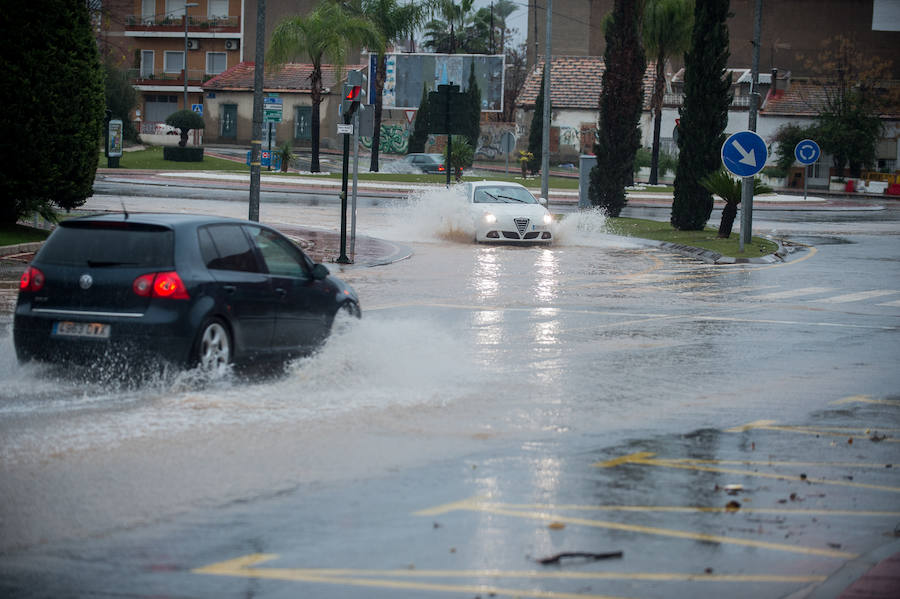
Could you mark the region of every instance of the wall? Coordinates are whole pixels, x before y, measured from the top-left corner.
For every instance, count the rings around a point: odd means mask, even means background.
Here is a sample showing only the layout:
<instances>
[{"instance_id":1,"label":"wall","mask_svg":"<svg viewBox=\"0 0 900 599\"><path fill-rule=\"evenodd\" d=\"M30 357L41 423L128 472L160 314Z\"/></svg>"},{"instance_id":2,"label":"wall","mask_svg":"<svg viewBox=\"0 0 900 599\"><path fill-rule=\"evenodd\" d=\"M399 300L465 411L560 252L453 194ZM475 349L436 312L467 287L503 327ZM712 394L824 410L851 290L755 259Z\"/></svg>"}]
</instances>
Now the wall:
<instances>
[{"instance_id":1,"label":"wall","mask_svg":"<svg viewBox=\"0 0 900 599\"><path fill-rule=\"evenodd\" d=\"M206 126L203 138L207 144L219 143L249 145L252 133L253 93L249 91L226 91L216 90L212 99L209 92L204 93L204 119ZM283 101L283 109L282 122L275 125L275 141L272 146L290 140L295 146L294 133L295 107L300 106L311 106L310 95L303 93L288 93L280 92L279 96ZM320 106L320 143L322 148L334 147L336 135L336 127L334 118L331 113L332 96L326 96ZM235 139L221 137L221 121L224 104L237 104L237 135Z\"/></svg>"}]
</instances>

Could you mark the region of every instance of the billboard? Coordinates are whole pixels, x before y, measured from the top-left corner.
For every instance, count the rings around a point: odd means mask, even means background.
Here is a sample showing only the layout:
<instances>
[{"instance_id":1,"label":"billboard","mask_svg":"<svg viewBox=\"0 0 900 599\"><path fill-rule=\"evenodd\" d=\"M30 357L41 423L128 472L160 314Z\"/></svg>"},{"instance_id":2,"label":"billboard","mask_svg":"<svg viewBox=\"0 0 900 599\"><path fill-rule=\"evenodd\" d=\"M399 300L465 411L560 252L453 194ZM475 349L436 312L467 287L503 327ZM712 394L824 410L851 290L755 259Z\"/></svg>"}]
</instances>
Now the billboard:
<instances>
[{"instance_id":1,"label":"billboard","mask_svg":"<svg viewBox=\"0 0 900 599\"><path fill-rule=\"evenodd\" d=\"M424 86L427 92L436 91L438 85L445 84L459 85L462 92L467 92L470 70L474 64L475 74L481 94L483 112L501 112L503 108L505 61L504 55L448 54L424 53L388 53L386 57L386 75L382 99L384 109L418 109ZM369 54L369 84L368 103L374 103L375 89L374 77L377 63L377 54Z\"/></svg>"}]
</instances>

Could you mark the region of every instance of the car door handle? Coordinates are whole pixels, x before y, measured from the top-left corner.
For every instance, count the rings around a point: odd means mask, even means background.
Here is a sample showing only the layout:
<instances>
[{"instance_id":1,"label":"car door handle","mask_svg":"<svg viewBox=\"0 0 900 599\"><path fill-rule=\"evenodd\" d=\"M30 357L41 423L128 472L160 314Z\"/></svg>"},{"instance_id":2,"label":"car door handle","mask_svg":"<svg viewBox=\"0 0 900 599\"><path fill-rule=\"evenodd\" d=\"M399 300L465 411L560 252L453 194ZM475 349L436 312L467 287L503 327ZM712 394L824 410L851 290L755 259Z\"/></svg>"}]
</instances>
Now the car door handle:
<instances>
[{"instance_id":1,"label":"car door handle","mask_svg":"<svg viewBox=\"0 0 900 599\"><path fill-rule=\"evenodd\" d=\"M236 291L236 287L231 285L226 285L222 288L225 293L226 293L230 295L234 294Z\"/></svg>"},{"instance_id":2,"label":"car door handle","mask_svg":"<svg viewBox=\"0 0 900 599\"><path fill-rule=\"evenodd\" d=\"M275 291L276 295L277 295L282 298L286 296L287 295L287 291L285 289L281 288L276 288Z\"/></svg>"}]
</instances>

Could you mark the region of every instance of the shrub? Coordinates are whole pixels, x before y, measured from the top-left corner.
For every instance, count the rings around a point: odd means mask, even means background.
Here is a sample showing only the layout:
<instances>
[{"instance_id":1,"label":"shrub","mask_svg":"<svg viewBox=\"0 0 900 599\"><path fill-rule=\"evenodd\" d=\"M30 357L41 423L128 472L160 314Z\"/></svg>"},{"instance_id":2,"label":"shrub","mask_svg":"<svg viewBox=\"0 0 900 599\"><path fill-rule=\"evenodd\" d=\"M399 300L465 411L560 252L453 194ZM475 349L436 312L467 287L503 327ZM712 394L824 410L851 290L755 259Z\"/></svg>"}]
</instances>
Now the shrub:
<instances>
[{"instance_id":1,"label":"shrub","mask_svg":"<svg viewBox=\"0 0 900 599\"><path fill-rule=\"evenodd\" d=\"M180 162L203 162L204 148L198 147L164 146L163 151L163 156L165 160Z\"/></svg>"}]
</instances>

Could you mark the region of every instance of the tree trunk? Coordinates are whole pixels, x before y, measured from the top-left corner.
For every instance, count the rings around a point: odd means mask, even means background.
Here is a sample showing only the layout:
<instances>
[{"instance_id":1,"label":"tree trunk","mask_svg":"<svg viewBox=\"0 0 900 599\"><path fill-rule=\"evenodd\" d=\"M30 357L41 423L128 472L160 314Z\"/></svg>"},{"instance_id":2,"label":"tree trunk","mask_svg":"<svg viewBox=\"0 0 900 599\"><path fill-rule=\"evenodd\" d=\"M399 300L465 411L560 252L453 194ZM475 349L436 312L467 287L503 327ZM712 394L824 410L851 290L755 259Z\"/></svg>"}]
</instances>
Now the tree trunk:
<instances>
[{"instance_id":1,"label":"tree trunk","mask_svg":"<svg viewBox=\"0 0 900 599\"><path fill-rule=\"evenodd\" d=\"M737 212L737 203L732 203L728 202L723 210L717 237L719 238L726 239L730 237Z\"/></svg>"},{"instance_id":2,"label":"tree trunk","mask_svg":"<svg viewBox=\"0 0 900 599\"><path fill-rule=\"evenodd\" d=\"M652 110L655 116L651 163L650 170L649 184L654 185L658 184L658 176L659 154L661 122L661 112L665 88L665 56L662 48L656 58L654 90L651 100Z\"/></svg>"},{"instance_id":3,"label":"tree trunk","mask_svg":"<svg viewBox=\"0 0 900 599\"><path fill-rule=\"evenodd\" d=\"M383 91L386 74L386 56L382 55L378 57L375 78L375 89L373 134L371 150L370 169L371 172L379 172L380 135L382 118L383 104Z\"/></svg>"},{"instance_id":4,"label":"tree trunk","mask_svg":"<svg viewBox=\"0 0 900 599\"><path fill-rule=\"evenodd\" d=\"M310 172L316 173L320 172L320 164L319 160L320 146L320 105L322 100L321 91L321 75L314 70L310 78L311 82L311 99L312 103L311 118L311 149Z\"/></svg>"}]
</instances>

